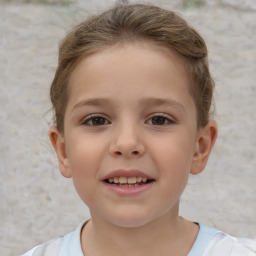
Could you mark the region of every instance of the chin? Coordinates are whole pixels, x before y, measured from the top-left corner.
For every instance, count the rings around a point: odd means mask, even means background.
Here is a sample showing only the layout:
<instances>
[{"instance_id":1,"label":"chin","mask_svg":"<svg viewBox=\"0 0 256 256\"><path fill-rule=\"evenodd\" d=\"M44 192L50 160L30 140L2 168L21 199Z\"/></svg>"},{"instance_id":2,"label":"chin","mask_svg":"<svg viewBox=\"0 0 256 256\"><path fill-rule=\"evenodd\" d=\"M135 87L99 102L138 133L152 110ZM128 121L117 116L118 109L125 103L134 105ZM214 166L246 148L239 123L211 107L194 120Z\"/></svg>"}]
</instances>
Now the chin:
<instances>
[{"instance_id":1,"label":"chin","mask_svg":"<svg viewBox=\"0 0 256 256\"><path fill-rule=\"evenodd\" d=\"M117 216L108 221L112 222L111 223L119 227L126 228L138 228L143 226L153 220L148 216L136 214L127 213L127 215Z\"/></svg>"},{"instance_id":2,"label":"chin","mask_svg":"<svg viewBox=\"0 0 256 256\"><path fill-rule=\"evenodd\" d=\"M113 224L121 228L139 228L147 224L148 223L143 220L144 221L137 221L131 220L133 221L124 221L116 222L116 220Z\"/></svg>"}]
</instances>

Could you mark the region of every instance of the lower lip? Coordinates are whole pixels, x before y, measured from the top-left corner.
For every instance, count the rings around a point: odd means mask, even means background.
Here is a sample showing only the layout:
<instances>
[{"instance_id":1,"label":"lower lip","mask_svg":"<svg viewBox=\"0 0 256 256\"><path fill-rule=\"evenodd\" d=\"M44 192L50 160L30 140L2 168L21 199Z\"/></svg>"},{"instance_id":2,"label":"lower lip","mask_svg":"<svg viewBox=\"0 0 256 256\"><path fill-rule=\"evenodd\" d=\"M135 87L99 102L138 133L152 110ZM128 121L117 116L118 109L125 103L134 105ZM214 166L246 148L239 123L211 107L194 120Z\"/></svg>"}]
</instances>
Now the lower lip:
<instances>
[{"instance_id":1,"label":"lower lip","mask_svg":"<svg viewBox=\"0 0 256 256\"><path fill-rule=\"evenodd\" d=\"M117 194L123 196L134 196L142 193L146 191L151 188L154 182L152 182L137 186L130 186L132 187L126 186L128 187L124 186L111 184L104 182L103 182L106 187Z\"/></svg>"}]
</instances>

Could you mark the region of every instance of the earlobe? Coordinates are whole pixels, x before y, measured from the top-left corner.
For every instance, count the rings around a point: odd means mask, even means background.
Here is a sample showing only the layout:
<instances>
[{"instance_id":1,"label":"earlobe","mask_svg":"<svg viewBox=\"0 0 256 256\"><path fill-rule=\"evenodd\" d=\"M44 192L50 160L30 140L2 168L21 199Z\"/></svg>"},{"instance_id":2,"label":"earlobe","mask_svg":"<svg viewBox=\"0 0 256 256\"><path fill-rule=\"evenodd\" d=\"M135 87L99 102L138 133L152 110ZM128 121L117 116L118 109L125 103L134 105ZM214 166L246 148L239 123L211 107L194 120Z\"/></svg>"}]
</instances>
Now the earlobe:
<instances>
[{"instance_id":1,"label":"earlobe","mask_svg":"<svg viewBox=\"0 0 256 256\"><path fill-rule=\"evenodd\" d=\"M68 178L72 177L71 171L70 169L69 160L67 156L66 150L66 146L64 136L59 132L55 126L54 126L50 128L49 133L49 137L52 144L55 150L58 160L59 168L61 173L64 177Z\"/></svg>"},{"instance_id":2,"label":"earlobe","mask_svg":"<svg viewBox=\"0 0 256 256\"><path fill-rule=\"evenodd\" d=\"M194 154L193 160L190 173L195 175L201 172L202 172L206 165L211 152L216 140L217 136L217 125L215 121L214 120L210 120L207 125L203 128L200 129L198 133L198 137L195 145Z\"/></svg>"}]
</instances>

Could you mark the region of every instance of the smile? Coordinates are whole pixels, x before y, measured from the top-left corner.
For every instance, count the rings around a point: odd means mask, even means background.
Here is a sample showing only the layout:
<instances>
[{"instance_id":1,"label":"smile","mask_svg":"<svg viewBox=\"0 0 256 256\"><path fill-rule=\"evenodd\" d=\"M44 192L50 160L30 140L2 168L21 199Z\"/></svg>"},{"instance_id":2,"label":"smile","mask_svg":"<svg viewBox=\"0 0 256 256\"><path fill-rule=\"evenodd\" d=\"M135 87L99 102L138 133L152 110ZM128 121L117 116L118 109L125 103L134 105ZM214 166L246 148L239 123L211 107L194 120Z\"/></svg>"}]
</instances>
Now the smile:
<instances>
[{"instance_id":1,"label":"smile","mask_svg":"<svg viewBox=\"0 0 256 256\"><path fill-rule=\"evenodd\" d=\"M122 177L117 177L109 178L105 180L104 181L110 184L121 186L131 187L134 186L138 186L146 184L154 180L150 179L147 179L149 178L138 176L140 177L133 176L135 177L126 177L120 176Z\"/></svg>"},{"instance_id":2,"label":"smile","mask_svg":"<svg viewBox=\"0 0 256 256\"><path fill-rule=\"evenodd\" d=\"M106 188L111 191L120 196L124 196L126 197L139 195L139 194L143 193L151 188L154 184L156 180L155 179L144 172L134 169L118 169L109 173L104 177L103 177L102 181Z\"/></svg>"}]
</instances>

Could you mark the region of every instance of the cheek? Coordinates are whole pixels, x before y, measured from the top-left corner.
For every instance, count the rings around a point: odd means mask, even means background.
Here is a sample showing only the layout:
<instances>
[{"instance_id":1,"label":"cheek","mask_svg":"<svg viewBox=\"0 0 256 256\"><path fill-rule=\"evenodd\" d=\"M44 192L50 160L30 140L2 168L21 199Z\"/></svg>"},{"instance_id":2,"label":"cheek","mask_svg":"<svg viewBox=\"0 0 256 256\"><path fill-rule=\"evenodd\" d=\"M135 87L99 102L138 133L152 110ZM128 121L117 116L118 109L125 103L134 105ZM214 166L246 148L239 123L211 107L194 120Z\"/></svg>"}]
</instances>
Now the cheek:
<instances>
[{"instance_id":1,"label":"cheek","mask_svg":"<svg viewBox=\"0 0 256 256\"><path fill-rule=\"evenodd\" d=\"M69 140L70 143L67 144L68 157L71 165L72 173L81 172L83 173L96 168L97 164L102 156L102 152L104 149L99 145L102 145L102 141L101 141L95 137L92 141L91 136L85 136L82 134L79 135L77 132L77 136L71 136Z\"/></svg>"},{"instance_id":2,"label":"cheek","mask_svg":"<svg viewBox=\"0 0 256 256\"><path fill-rule=\"evenodd\" d=\"M183 155L178 152L172 152L173 157L167 154L166 154L163 162L158 167L160 172L159 186L163 188L162 193L162 197L166 204L173 208L173 202L178 202L185 188L188 181L190 170L191 161L188 159L184 159Z\"/></svg>"},{"instance_id":3,"label":"cheek","mask_svg":"<svg viewBox=\"0 0 256 256\"><path fill-rule=\"evenodd\" d=\"M170 155L165 153L165 155L164 159L161 163L160 162L158 167L160 174L162 177L161 181L165 183L165 187L170 187L168 188L172 191L170 193L174 195L175 194L179 195L183 190L186 185L189 175L192 161L190 157L186 159L184 159L184 155L179 152L175 151L171 151Z\"/></svg>"},{"instance_id":4,"label":"cheek","mask_svg":"<svg viewBox=\"0 0 256 256\"><path fill-rule=\"evenodd\" d=\"M166 193L174 195L179 195L183 190L186 185L189 175L193 159L193 144L190 137L183 134L183 136L171 136L163 141L159 140L154 149L154 153L152 152L151 156L154 157L153 162L157 165L156 168L158 169L160 177L162 177L160 180L166 188Z\"/></svg>"},{"instance_id":5,"label":"cheek","mask_svg":"<svg viewBox=\"0 0 256 256\"><path fill-rule=\"evenodd\" d=\"M73 140L69 146L71 152L68 152L68 156L72 175L72 178L76 189L81 196L93 186L97 181L98 172L100 164L104 154L103 149L100 148L96 140L92 141L88 139L82 139L78 140Z\"/></svg>"},{"instance_id":6,"label":"cheek","mask_svg":"<svg viewBox=\"0 0 256 256\"><path fill-rule=\"evenodd\" d=\"M158 137L155 141L153 136L149 141L151 141L151 147L150 145L151 155L154 159L153 160L158 163L162 165L162 168L169 169L183 172L184 171L189 171L193 159L194 151L194 143L191 136L185 132L178 134L177 133L169 135L168 137Z\"/></svg>"}]
</instances>

